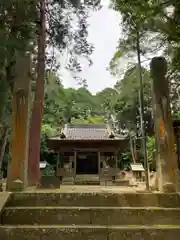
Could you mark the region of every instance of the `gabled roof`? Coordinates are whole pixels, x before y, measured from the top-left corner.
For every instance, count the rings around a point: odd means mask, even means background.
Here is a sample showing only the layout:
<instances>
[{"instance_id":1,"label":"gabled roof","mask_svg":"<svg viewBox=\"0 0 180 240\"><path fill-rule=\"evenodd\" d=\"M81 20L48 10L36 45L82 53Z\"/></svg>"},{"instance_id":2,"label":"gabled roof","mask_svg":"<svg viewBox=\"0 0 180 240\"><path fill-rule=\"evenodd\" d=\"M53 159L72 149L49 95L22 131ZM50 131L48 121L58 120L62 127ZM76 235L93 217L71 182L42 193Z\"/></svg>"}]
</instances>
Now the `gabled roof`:
<instances>
[{"instance_id":1,"label":"gabled roof","mask_svg":"<svg viewBox=\"0 0 180 240\"><path fill-rule=\"evenodd\" d=\"M59 139L64 140L107 140L120 139L120 137L117 137L113 132L109 126L110 125L104 124L72 124L68 125L65 125L64 129L61 131ZM122 138L124 139L125 138L121 136L121 138Z\"/></svg>"},{"instance_id":2,"label":"gabled roof","mask_svg":"<svg viewBox=\"0 0 180 240\"><path fill-rule=\"evenodd\" d=\"M89 140L93 139L94 140L109 139L110 132L108 130L108 126L104 124L78 124L76 125L68 125L63 129L62 133L65 135L66 139L70 139L79 140L77 139Z\"/></svg>"}]
</instances>

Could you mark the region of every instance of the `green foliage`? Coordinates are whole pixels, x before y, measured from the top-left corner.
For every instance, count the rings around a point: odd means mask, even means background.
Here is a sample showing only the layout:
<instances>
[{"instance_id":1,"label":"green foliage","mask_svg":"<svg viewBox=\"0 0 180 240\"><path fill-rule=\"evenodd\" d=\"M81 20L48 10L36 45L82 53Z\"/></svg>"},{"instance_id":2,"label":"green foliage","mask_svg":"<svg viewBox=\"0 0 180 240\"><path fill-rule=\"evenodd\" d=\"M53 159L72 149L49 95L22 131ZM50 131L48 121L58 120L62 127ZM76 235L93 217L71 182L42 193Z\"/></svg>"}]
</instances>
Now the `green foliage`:
<instances>
[{"instance_id":1,"label":"green foliage","mask_svg":"<svg viewBox=\"0 0 180 240\"><path fill-rule=\"evenodd\" d=\"M118 168L122 170L129 170L130 168L130 163L132 162L132 158L131 153L130 151L127 151L118 155Z\"/></svg>"},{"instance_id":2,"label":"green foliage","mask_svg":"<svg viewBox=\"0 0 180 240\"><path fill-rule=\"evenodd\" d=\"M110 64L111 71L118 67L116 61L120 58L129 56L130 57L136 53L137 49L136 43L137 41L137 32L139 33L140 39L141 51L141 55L146 55L147 58L149 53L154 53L162 50L168 59L170 64L170 78L174 80L179 78L179 69L180 35L179 26L180 28L180 19L179 14L180 6L179 1L175 0L170 0L148 1L144 0L140 1L128 0L112 0L112 5L114 9L121 13L122 18L123 32L122 36L120 39L118 49L113 58Z\"/></svg>"},{"instance_id":3,"label":"green foliage","mask_svg":"<svg viewBox=\"0 0 180 240\"><path fill-rule=\"evenodd\" d=\"M104 122L104 118L100 116L98 111L99 107L99 103L95 95L94 97L87 89L88 88L81 87L77 90L72 88L65 89L61 83L61 81L54 73L50 73L48 78L46 82L45 95L44 113L43 122L44 124L48 124L50 126L54 129L56 129L62 126L66 123L77 122Z\"/></svg>"},{"instance_id":4,"label":"green foliage","mask_svg":"<svg viewBox=\"0 0 180 240\"><path fill-rule=\"evenodd\" d=\"M51 137L55 135L56 133L56 129L53 129L50 125L46 124L42 125L41 131L42 135L49 137Z\"/></svg>"},{"instance_id":5,"label":"green foliage","mask_svg":"<svg viewBox=\"0 0 180 240\"><path fill-rule=\"evenodd\" d=\"M48 164L44 170L42 171L42 175L45 176L54 176L55 174L54 166L49 164Z\"/></svg>"},{"instance_id":6,"label":"green foliage","mask_svg":"<svg viewBox=\"0 0 180 240\"><path fill-rule=\"evenodd\" d=\"M56 166L57 154L52 151L49 150L47 146L47 143L48 137L54 136L56 133L56 131L50 126L46 124L42 126L41 131L40 154L40 159L41 161L45 161L49 163L50 165L55 166Z\"/></svg>"},{"instance_id":7,"label":"green foliage","mask_svg":"<svg viewBox=\"0 0 180 240\"><path fill-rule=\"evenodd\" d=\"M112 88L105 88L100 92L96 94L97 103L98 101L99 103L99 110L104 117L109 120L111 115L114 111L114 105L117 100L117 97L119 93L114 89Z\"/></svg>"},{"instance_id":8,"label":"green foliage","mask_svg":"<svg viewBox=\"0 0 180 240\"><path fill-rule=\"evenodd\" d=\"M148 137L147 140L147 148L148 156L148 160L151 170L155 170L156 168L156 160L155 156L156 158L155 153L156 153L155 142L155 138L153 135L152 137Z\"/></svg>"},{"instance_id":9,"label":"green foliage","mask_svg":"<svg viewBox=\"0 0 180 240\"><path fill-rule=\"evenodd\" d=\"M138 126L140 125L139 112L139 101L140 83L138 77L138 70L137 66L134 66L134 67L128 70L127 71L124 76L120 81L116 83L115 88L118 89L119 95L118 93L117 100L114 105L115 112L116 116L117 121L118 120L121 127L125 126L127 128L132 127L136 132L137 128L137 124ZM149 130L150 132L151 118L151 91L150 78L149 71L143 68L142 71L143 80L144 92L145 117L145 119L148 132Z\"/></svg>"},{"instance_id":10,"label":"green foliage","mask_svg":"<svg viewBox=\"0 0 180 240\"><path fill-rule=\"evenodd\" d=\"M73 119L72 122L74 124L101 124L105 123L105 121L103 117L99 116L88 116L87 119Z\"/></svg>"}]
</instances>

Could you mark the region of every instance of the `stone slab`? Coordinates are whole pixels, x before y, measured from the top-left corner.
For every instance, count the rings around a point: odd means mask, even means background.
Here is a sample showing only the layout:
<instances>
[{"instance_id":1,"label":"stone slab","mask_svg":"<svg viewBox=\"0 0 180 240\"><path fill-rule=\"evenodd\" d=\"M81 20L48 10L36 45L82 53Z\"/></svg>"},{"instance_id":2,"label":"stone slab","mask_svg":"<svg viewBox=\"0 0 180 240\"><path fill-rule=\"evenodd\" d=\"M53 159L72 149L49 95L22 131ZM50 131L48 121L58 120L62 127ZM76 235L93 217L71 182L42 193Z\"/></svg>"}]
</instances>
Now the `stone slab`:
<instances>
[{"instance_id":1,"label":"stone slab","mask_svg":"<svg viewBox=\"0 0 180 240\"><path fill-rule=\"evenodd\" d=\"M108 230L108 239L111 240L157 240L161 239L166 240L171 240L169 239L178 240L179 238L180 230L180 226L134 226L126 226L122 227L118 227L110 228Z\"/></svg>"},{"instance_id":2,"label":"stone slab","mask_svg":"<svg viewBox=\"0 0 180 240\"><path fill-rule=\"evenodd\" d=\"M116 179L113 183L114 185L119 186L130 186L130 182L131 181L127 180Z\"/></svg>"},{"instance_id":3,"label":"stone slab","mask_svg":"<svg viewBox=\"0 0 180 240\"><path fill-rule=\"evenodd\" d=\"M104 192L99 193L93 192L86 193L74 192L69 192L65 193L53 191L40 191L38 192L24 192L12 193L12 194L8 202L8 206L99 206L134 207L148 207L152 206L157 207L180 207L180 195L175 193L171 194L155 193L121 193L123 194L117 193Z\"/></svg>"},{"instance_id":4,"label":"stone slab","mask_svg":"<svg viewBox=\"0 0 180 240\"><path fill-rule=\"evenodd\" d=\"M171 239L175 240L179 240L180 232L180 226L173 227L163 226L160 227L156 226L152 227L128 226L117 227L95 226L62 226L64 227L56 226L9 226L3 227L5 226L0 226L0 239L7 240L35 240L39 239L48 240L54 239L52 240L82 240L86 239L91 240L120 240L118 239L125 240L158 240L160 239L167 240Z\"/></svg>"},{"instance_id":5,"label":"stone slab","mask_svg":"<svg viewBox=\"0 0 180 240\"><path fill-rule=\"evenodd\" d=\"M0 214L5 205L8 201L9 198L11 194L8 192L0 192Z\"/></svg>"},{"instance_id":6,"label":"stone slab","mask_svg":"<svg viewBox=\"0 0 180 240\"><path fill-rule=\"evenodd\" d=\"M3 224L10 225L31 225L35 224L40 225L74 225L72 224L81 225L85 224L102 225L141 225L180 225L180 208L155 208L151 207L147 208L136 208L106 207L18 207L10 207L4 209L1 219Z\"/></svg>"}]
</instances>

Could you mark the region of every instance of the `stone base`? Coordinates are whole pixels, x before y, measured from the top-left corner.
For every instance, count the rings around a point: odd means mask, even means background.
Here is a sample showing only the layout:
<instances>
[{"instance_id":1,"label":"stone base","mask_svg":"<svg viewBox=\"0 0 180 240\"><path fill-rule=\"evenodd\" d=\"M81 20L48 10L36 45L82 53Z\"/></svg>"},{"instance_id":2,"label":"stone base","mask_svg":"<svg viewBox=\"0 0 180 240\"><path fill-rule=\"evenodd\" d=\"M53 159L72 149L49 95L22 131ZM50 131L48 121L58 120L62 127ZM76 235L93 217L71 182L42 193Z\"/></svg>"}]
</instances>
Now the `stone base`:
<instances>
[{"instance_id":1,"label":"stone base","mask_svg":"<svg viewBox=\"0 0 180 240\"><path fill-rule=\"evenodd\" d=\"M114 185L112 180L108 179L101 179L100 181L100 185L103 186L113 186Z\"/></svg>"},{"instance_id":2,"label":"stone base","mask_svg":"<svg viewBox=\"0 0 180 240\"><path fill-rule=\"evenodd\" d=\"M60 178L55 176L41 176L41 178L40 183L38 187L44 189L59 189L60 187Z\"/></svg>"},{"instance_id":3,"label":"stone base","mask_svg":"<svg viewBox=\"0 0 180 240\"><path fill-rule=\"evenodd\" d=\"M10 184L9 183L8 190L9 191L16 192L17 190L17 192L25 190L24 189L24 183L20 180L18 179L14 181Z\"/></svg>"},{"instance_id":4,"label":"stone base","mask_svg":"<svg viewBox=\"0 0 180 240\"><path fill-rule=\"evenodd\" d=\"M112 183L116 186L130 186L130 181L129 180L125 180L117 179Z\"/></svg>"},{"instance_id":5,"label":"stone base","mask_svg":"<svg viewBox=\"0 0 180 240\"><path fill-rule=\"evenodd\" d=\"M74 185L74 178L72 177L63 177L62 181L62 185Z\"/></svg>"},{"instance_id":6,"label":"stone base","mask_svg":"<svg viewBox=\"0 0 180 240\"><path fill-rule=\"evenodd\" d=\"M175 188L174 184L170 183L167 183L163 185L162 190L164 193L171 193L176 192L176 186Z\"/></svg>"}]
</instances>

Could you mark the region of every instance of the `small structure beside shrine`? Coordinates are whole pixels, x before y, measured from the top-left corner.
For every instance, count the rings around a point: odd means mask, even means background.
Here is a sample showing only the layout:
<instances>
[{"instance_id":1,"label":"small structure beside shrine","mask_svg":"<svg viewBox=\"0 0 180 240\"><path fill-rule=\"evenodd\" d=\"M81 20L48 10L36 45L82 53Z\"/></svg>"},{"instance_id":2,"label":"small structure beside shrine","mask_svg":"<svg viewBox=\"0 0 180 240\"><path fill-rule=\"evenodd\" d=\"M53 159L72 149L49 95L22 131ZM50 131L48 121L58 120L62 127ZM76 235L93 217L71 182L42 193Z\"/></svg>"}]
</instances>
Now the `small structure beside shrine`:
<instances>
[{"instance_id":1,"label":"small structure beside shrine","mask_svg":"<svg viewBox=\"0 0 180 240\"><path fill-rule=\"evenodd\" d=\"M145 170L142 163L134 163L130 165L133 176L136 180L137 181L141 182L144 181L145 181Z\"/></svg>"},{"instance_id":2,"label":"small structure beside shrine","mask_svg":"<svg viewBox=\"0 0 180 240\"><path fill-rule=\"evenodd\" d=\"M46 168L48 164L46 161L42 161L44 162L40 162L40 167L41 174L42 176L43 172Z\"/></svg>"},{"instance_id":3,"label":"small structure beside shrine","mask_svg":"<svg viewBox=\"0 0 180 240\"><path fill-rule=\"evenodd\" d=\"M59 136L48 139L48 147L58 153L58 158L56 172L56 176L62 180L62 183L72 184L76 183L81 180L87 183L93 184L93 182L99 185L101 181L107 180L113 182L116 178L118 170L117 165L117 155L119 151L123 151L128 146L129 140L127 137L115 134L109 126L105 124L83 124L71 125L69 124L64 127L61 132Z\"/></svg>"}]
</instances>

